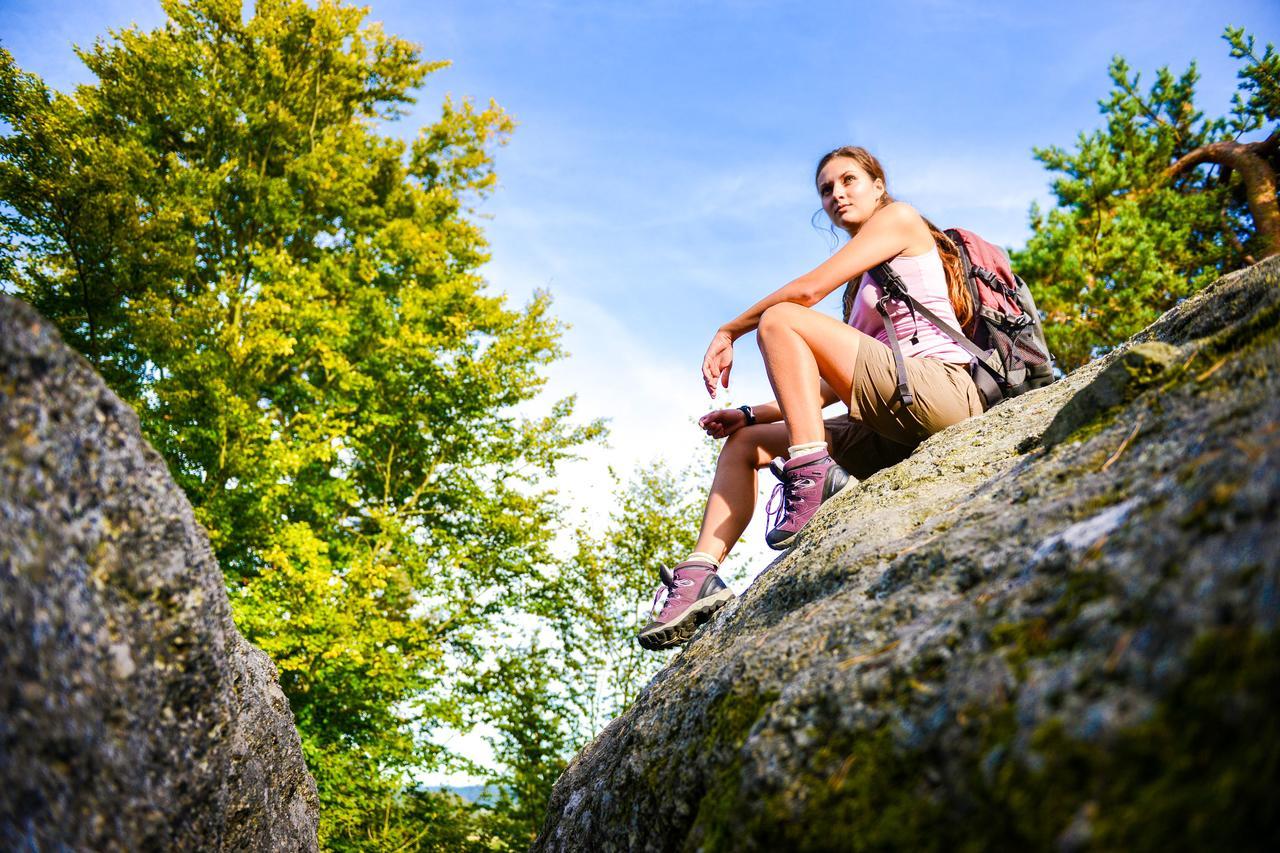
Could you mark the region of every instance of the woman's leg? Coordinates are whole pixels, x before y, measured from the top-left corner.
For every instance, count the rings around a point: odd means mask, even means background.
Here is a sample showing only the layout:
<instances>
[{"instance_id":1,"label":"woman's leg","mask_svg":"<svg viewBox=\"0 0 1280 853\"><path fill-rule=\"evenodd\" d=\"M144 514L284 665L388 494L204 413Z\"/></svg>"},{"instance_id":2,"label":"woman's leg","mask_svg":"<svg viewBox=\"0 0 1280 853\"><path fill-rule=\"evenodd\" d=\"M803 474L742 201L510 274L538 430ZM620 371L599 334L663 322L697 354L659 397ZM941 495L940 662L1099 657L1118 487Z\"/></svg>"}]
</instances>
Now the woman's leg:
<instances>
[{"instance_id":1,"label":"woman's leg","mask_svg":"<svg viewBox=\"0 0 1280 853\"><path fill-rule=\"evenodd\" d=\"M756 333L770 382L783 413L791 446L824 440L821 393L819 379L825 379L843 401L850 401L852 379L862 346L877 341L850 326L822 313L791 303L783 303L769 308L762 316Z\"/></svg>"},{"instance_id":2,"label":"woman's leg","mask_svg":"<svg viewBox=\"0 0 1280 853\"><path fill-rule=\"evenodd\" d=\"M751 520L757 495L757 471L769 465L773 458L785 455L788 443L786 426L780 422L744 427L727 438L719 456L695 550L710 555L721 562L740 538Z\"/></svg>"},{"instance_id":3,"label":"woman's leg","mask_svg":"<svg viewBox=\"0 0 1280 853\"><path fill-rule=\"evenodd\" d=\"M718 562L723 560L744 531L752 515L756 493L756 471L786 449L786 427L774 422L742 428L728 438L720 454L696 549ZM637 638L641 646L648 649L661 649L684 643L698 627L735 596L718 575L716 568L698 557L661 570L660 577L667 590L666 600L661 611L639 631Z\"/></svg>"}]
</instances>

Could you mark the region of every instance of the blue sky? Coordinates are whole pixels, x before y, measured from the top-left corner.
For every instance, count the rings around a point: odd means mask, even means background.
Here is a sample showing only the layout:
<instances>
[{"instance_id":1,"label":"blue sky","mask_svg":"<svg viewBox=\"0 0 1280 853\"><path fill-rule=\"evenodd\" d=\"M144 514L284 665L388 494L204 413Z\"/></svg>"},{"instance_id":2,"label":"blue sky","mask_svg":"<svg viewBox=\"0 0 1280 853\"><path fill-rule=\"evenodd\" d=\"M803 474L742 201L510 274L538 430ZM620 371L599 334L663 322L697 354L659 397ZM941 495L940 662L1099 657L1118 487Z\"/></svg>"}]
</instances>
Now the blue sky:
<instances>
[{"instance_id":1,"label":"blue sky","mask_svg":"<svg viewBox=\"0 0 1280 853\"><path fill-rule=\"evenodd\" d=\"M1226 111L1238 67L1219 38L1225 25L1243 26L1263 41L1280 37L1280 5L1273 0L1035 3L940 0L852 3L669 0L608 3L370 0L370 19L422 46L426 57L455 63L430 77L413 114L386 130L409 137L436 115L442 95L495 99L518 120L517 132L497 157L500 188L481 205L494 257L485 272L492 286L523 302L536 287L552 291L557 316L572 325L564 339L571 356L550 370L549 395L577 394L582 416L613 418L612 443L567 470L560 486L584 512L604 512L608 465L625 474L639 463L661 457L679 466L701 451L694 419L709 407L697 370L713 330L763 294L821 262L833 248L832 235L810 224L818 205L811 178L817 157L839 144L864 144L886 165L891 190L943 226L962 225L1008 247L1024 242L1031 202L1048 202L1048 175L1032 158L1032 146L1071 145L1079 132L1099 125L1097 101L1109 91L1106 66L1119 53L1149 81L1157 67L1200 63L1199 106L1211 115ZM163 20L158 2L0 0L0 39L23 67L63 90L88 79L70 47L132 22L151 27ZM736 404L770 398L753 341L741 341L729 401ZM738 567L750 576L767 564L758 510Z\"/></svg>"}]
</instances>

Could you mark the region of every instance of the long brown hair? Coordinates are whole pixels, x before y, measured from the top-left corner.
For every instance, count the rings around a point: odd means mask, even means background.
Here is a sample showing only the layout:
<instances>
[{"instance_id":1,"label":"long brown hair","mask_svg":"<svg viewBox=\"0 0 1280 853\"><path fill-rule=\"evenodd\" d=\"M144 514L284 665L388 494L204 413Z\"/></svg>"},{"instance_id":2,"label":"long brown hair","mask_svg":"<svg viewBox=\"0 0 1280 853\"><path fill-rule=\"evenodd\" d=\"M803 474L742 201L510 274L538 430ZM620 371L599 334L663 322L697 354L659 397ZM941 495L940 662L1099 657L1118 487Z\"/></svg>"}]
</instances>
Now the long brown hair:
<instances>
[{"instance_id":1,"label":"long brown hair","mask_svg":"<svg viewBox=\"0 0 1280 853\"><path fill-rule=\"evenodd\" d=\"M958 249L952 241L928 219L923 219L937 246L943 265L951 304L961 327L968 326L974 315L973 300L965 280L963 263ZM878 159L864 148L857 146L843 146L827 153L820 160L815 171L815 181L827 163L838 156L854 160L873 181L880 180L886 188L878 203L877 210L894 202L887 189L887 181L884 170ZM846 323L850 317L857 285L852 281L844 294L844 310Z\"/></svg>"}]
</instances>

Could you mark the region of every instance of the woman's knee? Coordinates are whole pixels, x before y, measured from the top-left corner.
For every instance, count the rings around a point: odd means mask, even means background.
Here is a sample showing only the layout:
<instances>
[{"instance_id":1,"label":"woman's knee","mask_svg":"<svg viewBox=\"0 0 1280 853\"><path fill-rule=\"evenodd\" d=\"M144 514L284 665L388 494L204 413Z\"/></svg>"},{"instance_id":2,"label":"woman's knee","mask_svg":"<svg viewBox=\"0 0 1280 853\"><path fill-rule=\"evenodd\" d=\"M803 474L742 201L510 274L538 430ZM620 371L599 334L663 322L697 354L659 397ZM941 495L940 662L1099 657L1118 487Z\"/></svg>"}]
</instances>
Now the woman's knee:
<instances>
[{"instance_id":1,"label":"woman's knee","mask_svg":"<svg viewBox=\"0 0 1280 853\"><path fill-rule=\"evenodd\" d=\"M727 437L720 453L720 458L738 460L755 455L755 450L759 444L754 434L756 431L754 427L748 426L736 431Z\"/></svg>"},{"instance_id":2,"label":"woman's knee","mask_svg":"<svg viewBox=\"0 0 1280 853\"><path fill-rule=\"evenodd\" d=\"M780 303L767 308L762 314L757 329L757 337L759 341L780 329L792 328L802 313L811 310L793 303Z\"/></svg>"}]
</instances>

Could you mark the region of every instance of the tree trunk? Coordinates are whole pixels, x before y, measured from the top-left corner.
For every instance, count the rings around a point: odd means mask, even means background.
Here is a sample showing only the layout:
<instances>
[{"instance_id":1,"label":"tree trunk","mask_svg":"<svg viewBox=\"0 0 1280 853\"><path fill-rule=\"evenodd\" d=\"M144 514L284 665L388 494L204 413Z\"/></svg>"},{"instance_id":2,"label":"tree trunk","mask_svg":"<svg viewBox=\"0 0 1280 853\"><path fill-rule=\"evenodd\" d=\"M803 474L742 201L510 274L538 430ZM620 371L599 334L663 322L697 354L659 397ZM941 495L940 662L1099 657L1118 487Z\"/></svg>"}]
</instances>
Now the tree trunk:
<instances>
[{"instance_id":1,"label":"tree trunk","mask_svg":"<svg viewBox=\"0 0 1280 853\"><path fill-rule=\"evenodd\" d=\"M1164 177L1166 181L1203 163L1212 162L1239 172L1244 182L1247 202L1261 246L1259 256L1264 258L1280 254L1280 204L1277 200L1277 183L1275 171L1267 161L1267 154L1280 145L1280 128L1265 140L1254 143L1240 143L1232 141L1217 142L1193 150L1165 170Z\"/></svg>"}]
</instances>

